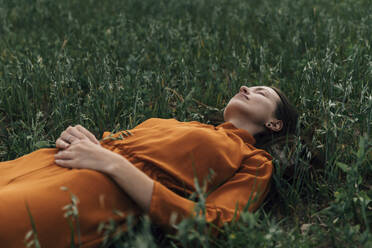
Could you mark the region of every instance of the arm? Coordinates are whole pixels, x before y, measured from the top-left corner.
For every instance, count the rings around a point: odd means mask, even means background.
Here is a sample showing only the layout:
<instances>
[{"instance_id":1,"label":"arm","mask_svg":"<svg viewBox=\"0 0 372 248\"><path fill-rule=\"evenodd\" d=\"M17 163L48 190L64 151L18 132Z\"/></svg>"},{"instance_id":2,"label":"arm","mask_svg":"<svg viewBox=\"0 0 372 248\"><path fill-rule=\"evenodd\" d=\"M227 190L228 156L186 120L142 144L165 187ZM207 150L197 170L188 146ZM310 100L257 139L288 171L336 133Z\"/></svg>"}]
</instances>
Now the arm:
<instances>
[{"instance_id":1,"label":"arm","mask_svg":"<svg viewBox=\"0 0 372 248\"><path fill-rule=\"evenodd\" d=\"M109 175L114 179L151 218L154 222L160 225L169 227L171 214L174 212L178 214L176 222L180 221L183 217L195 216L194 208L196 203L188 199L182 197L173 192L158 182L154 181L141 171L134 166L126 159L122 156L84 139L73 141L69 147L65 150L61 151L55 155L56 160L56 164L64 167L90 169L100 171ZM267 194L272 173L272 167L271 158L266 156L265 153L257 153L250 164L244 164L235 175L217 189L207 196L206 203L206 220L220 226L224 223L232 220L234 216L235 208L237 205L239 210L243 210L249 201L254 200L256 195L258 200L250 203L248 210L255 211L259 206Z\"/></svg>"},{"instance_id":2,"label":"arm","mask_svg":"<svg viewBox=\"0 0 372 248\"><path fill-rule=\"evenodd\" d=\"M63 167L78 169L92 169L106 174L113 178L120 186L146 213L149 208L151 199L153 184L153 180L144 173L138 169L124 157L86 139L76 139L65 149L60 151L54 155L56 164Z\"/></svg>"},{"instance_id":3,"label":"arm","mask_svg":"<svg viewBox=\"0 0 372 248\"><path fill-rule=\"evenodd\" d=\"M80 125L73 126L75 127L69 126L56 141L56 147L62 150L64 150L55 155L56 160L56 164L66 167L75 168L80 168L93 169L109 175L116 181L125 192L129 194L136 203L147 213L150 206L150 204L153 186L153 180L144 173L132 165L128 160L121 156L101 147L100 143L92 133ZM92 146L92 144L99 145L98 146ZM110 133L106 132L104 136Z\"/></svg>"},{"instance_id":4,"label":"arm","mask_svg":"<svg viewBox=\"0 0 372 248\"><path fill-rule=\"evenodd\" d=\"M263 161L261 165L243 165L241 169L229 180L217 189L207 196L205 210L206 208L205 220L220 227L225 223L233 220L236 206L238 207L237 218L239 218L239 212L243 210L249 201L248 211L254 211L259 207L266 196L270 187L270 180L272 173L272 164L270 160ZM176 222L180 221L183 217L191 217L196 215L194 208L196 203L180 196L170 190L155 180L149 213L150 217L154 222L166 227L168 227L172 211L178 214Z\"/></svg>"},{"instance_id":5,"label":"arm","mask_svg":"<svg viewBox=\"0 0 372 248\"><path fill-rule=\"evenodd\" d=\"M131 164L127 159L120 155L86 140L73 142L66 150L58 152L55 156L57 165L70 168L91 169L105 173L112 177L119 185L150 217L154 222L164 227L170 227L170 217L174 211L177 215L176 224L185 217L191 217L196 215L194 209L196 203L186 198L180 196L158 182L151 179L144 173ZM248 202L251 201L248 210L253 211L257 209L267 194L272 173L272 164L270 160L262 158L253 159L254 163L250 165L243 165L235 175L217 189L207 196L206 201L206 221L213 223L218 226L222 226L224 222L229 222L233 219L236 205L239 211L243 210ZM256 162L262 162L258 166Z\"/></svg>"},{"instance_id":6,"label":"arm","mask_svg":"<svg viewBox=\"0 0 372 248\"><path fill-rule=\"evenodd\" d=\"M142 208L145 213L148 213L150 206L153 189L154 181L144 173L131 164L127 159L123 158L123 160L119 161L106 169L105 173L115 180L124 191Z\"/></svg>"}]
</instances>

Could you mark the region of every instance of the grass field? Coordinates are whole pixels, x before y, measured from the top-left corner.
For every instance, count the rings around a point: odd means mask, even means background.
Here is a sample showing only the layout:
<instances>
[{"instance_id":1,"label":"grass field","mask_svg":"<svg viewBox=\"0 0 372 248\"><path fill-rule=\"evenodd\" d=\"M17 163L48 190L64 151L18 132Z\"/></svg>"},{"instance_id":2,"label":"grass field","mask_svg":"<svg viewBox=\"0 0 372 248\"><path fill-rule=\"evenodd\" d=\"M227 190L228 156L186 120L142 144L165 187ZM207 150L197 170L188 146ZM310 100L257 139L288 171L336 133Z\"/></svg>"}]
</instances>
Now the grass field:
<instances>
[{"instance_id":1,"label":"grass field","mask_svg":"<svg viewBox=\"0 0 372 248\"><path fill-rule=\"evenodd\" d=\"M311 146L323 152L326 161L322 174L315 179L299 173L290 186L276 170L274 184L279 193L278 201L254 213L244 212L240 222L224 226L221 238L217 240L201 232L206 223L200 218L182 221L177 236L159 235L158 229L149 226L149 220L144 218L142 225L111 241L119 247L174 247L181 244L185 247L372 247L372 150L371 146L372 62L372 5L370 0L341 0L337 1L315 0L251 0L247 1L229 0L109 0L105 1L79 0L56 1L48 0L0 0L0 157L2 161L10 160L44 147L52 147L62 131L69 125L82 124L100 139L103 131L115 131L132 128L150 117L175 118L181 121L195 120L214 124L222 121L222 110L241 85L273 85L282 89L301 112L298 135L310 137ZM297 158L295 163L302 164L302 160Z\"/></svg>"}]
</instances>

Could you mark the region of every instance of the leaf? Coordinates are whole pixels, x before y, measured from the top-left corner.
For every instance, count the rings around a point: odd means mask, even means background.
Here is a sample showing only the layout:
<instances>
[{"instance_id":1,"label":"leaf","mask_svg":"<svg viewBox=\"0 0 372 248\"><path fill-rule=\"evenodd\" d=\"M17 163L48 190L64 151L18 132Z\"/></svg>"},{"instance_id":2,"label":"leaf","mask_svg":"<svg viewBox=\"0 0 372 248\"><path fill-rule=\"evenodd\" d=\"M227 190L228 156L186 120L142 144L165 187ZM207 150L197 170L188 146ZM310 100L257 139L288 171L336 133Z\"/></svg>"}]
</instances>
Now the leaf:
<instances>
[{"instance_id":1,"label":"leaf","mask_svg":"<svg viewBox=\"0 0 372 248\"><path fill-rule=\"evenodd\" d=\"M100 235L102 231L105 227L105 224L102 220L99 224L98 229L97 227L97 231Z\"/></svg>"},{"instance_id":2,"label":"leaf","mask_svg":"<svg viewBox=\"0 0 372 248\"><path fill-rule=\"evenodd\" d=\"M69 204L67 205L65 205L62 209L62 210L66 210L71 208L71 205Z\"/></svg>"},{"instance_id":3,"label":"leaf","mask_svg":"<svg viewBox=\"0 0 372 248\"><path fill-rule=\"evenodd\" d=\"M27 245L26 247L31 247L35 242L35 240L31 240Z\"/></svg>"},{"instance_id":4,"label":"leaf","mask_svg":"<svg viewBox=\"0 0 372 248\"><path fill-rule=\"evenodd\" d=\"M340 169L346 173L347 173L351 170L350 167L347 167L349 166L341 162L336 162L336 164Z\"/></svg>"},{"instance_id":5,"label":"leaf","mask_svg":"<svg viewBox=\"0 0 372 248\"><path fill-rule=\"evenodd\" d=\"M34 233L34 240L30 241L33 243L35 242L35 244L36 248L41 246L40 245L38 238L36 227L32 214L27 202L25 202L25 204L30 220L32 228L32 232Z\"/></svg>"},{"instance_id":6,"label":"leaf","mask_svg":"<svg viewBox=\"0 0 372 248\"><path fill-rule=\"evenodd\" d=\"M25 240L28 240L31 236L33 234L33 230L29 230L26 234L25 236Z\"/></svg>"},{"instance_id":7,"label":"leaf","mask_svg":"<svg viewBox=\"0 0 372 248\"><path fill-rule=\"evenodd\" d=\"M64 218L68 218L69 216L73 215L73 212L72 211L68 211L64 214Z\"/></svg>"},{"instance_id":8,"label":"leaf","mask_svg":"<svg viewBox=\"0 0 372 248\"><path fill-rule=\"evenodd\" d=\"M365 145L367 141L367 138L365 136L361 136L359 140L359 148L356 154L359 161L360 160L361 160L363 156L365 153Z\"/></svg>"},{"instance_id":9,"label":"leaf","mask_svg":"<svg viewBox=\"0 0 372 248\"><path fill-rule=\"evenodd\" d=\"M49 146L49 142L47 141L39 141L37 142L36 142L34 146L36 147L34 148L41 149L39 148L44 148Z\"/></svg>"},{"instance_id":10,"label":"leaf","mask_svg":"<svg viewBox=\"0 0 372 248\"><path fill-rule=\"evenodd\" d=\"M69 188L65 186L61 186L60 189L64 191L67 191L68 189Z\"/></svg>"}]
</instances>

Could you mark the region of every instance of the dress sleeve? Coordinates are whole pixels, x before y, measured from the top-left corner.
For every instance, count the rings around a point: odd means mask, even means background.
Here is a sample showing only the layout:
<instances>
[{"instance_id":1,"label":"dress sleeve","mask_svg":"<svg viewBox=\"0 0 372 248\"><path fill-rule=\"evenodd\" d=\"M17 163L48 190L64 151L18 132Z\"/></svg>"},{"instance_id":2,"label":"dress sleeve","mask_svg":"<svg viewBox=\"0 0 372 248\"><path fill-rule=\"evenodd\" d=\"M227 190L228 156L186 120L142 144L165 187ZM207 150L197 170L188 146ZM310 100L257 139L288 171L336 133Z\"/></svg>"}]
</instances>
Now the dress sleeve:
<instances>
[{"instance_id":1,"label":"dress sleeve","mask_svg":"<svg viewBox=\"0 0 372 248\"><path fill-rule=\"evenodd\" d=\"M236 220L238 219L241 211L246 207L251 212L256 210L265 198L270 188L270 179L272 175L273 167L271 160L267 160L258 166L245 164L227 181L206 197L206 221L214 224L220 227L226 222L230 222L234 217L235 210L237 206ZM155 181L152 196L149 213L151 219L156 223L165 227L169 227L171 215L174 211L177 215L176 224L184 217L191 217L196 215L194 208L196 203L186 198L182 197L170 190L159 182Z\"/></svg>"}]
</instances>

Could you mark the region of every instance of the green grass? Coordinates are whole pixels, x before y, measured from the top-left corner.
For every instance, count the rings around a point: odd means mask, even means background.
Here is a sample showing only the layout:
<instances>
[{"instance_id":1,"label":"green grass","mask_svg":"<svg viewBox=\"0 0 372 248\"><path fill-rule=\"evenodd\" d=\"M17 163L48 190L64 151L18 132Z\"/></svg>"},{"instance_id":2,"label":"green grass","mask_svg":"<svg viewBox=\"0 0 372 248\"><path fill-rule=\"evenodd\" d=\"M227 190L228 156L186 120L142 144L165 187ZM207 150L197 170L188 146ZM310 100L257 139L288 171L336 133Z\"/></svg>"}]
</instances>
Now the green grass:
<instances>
[{"instance_id":1,"label":"green grass","mask_svg":"<svg viewBox=\"0 0 372 248\"><path fill-rule=\"evenodd\" d=\"M45 0L0 0L0 157L2 161L10 160L44 147L52 147L62 131L69 125L82 124L100 138L103 132L130 129L150 117L170 118L174 117L181 121L195 120L213 124L222 121L222 109L241 85L273 85L283 89L301 113L299 135L310 137L311 145L324 153L326 162L323 173L315 180L306 173L299 173L293 184L289 186L277 170L273 182L280 195L277 202L254 213L245 213L240 222L226 226L220 239L216 240L201 232L192 231L189 227L201 227L205 225L202 218L181 222L178 236L158 238L148 219L114 242L125 247L139 246L143 247L183 245L205 247L372 247L371 121L372 87L372 6L369 0L346 0L334 1L318 0L280 1L274 0L252 1L224 0L126 0L91 1L87 0L49 1ZM306 163L297 157L296 164Z\"/></svg>"}]
</instances>

